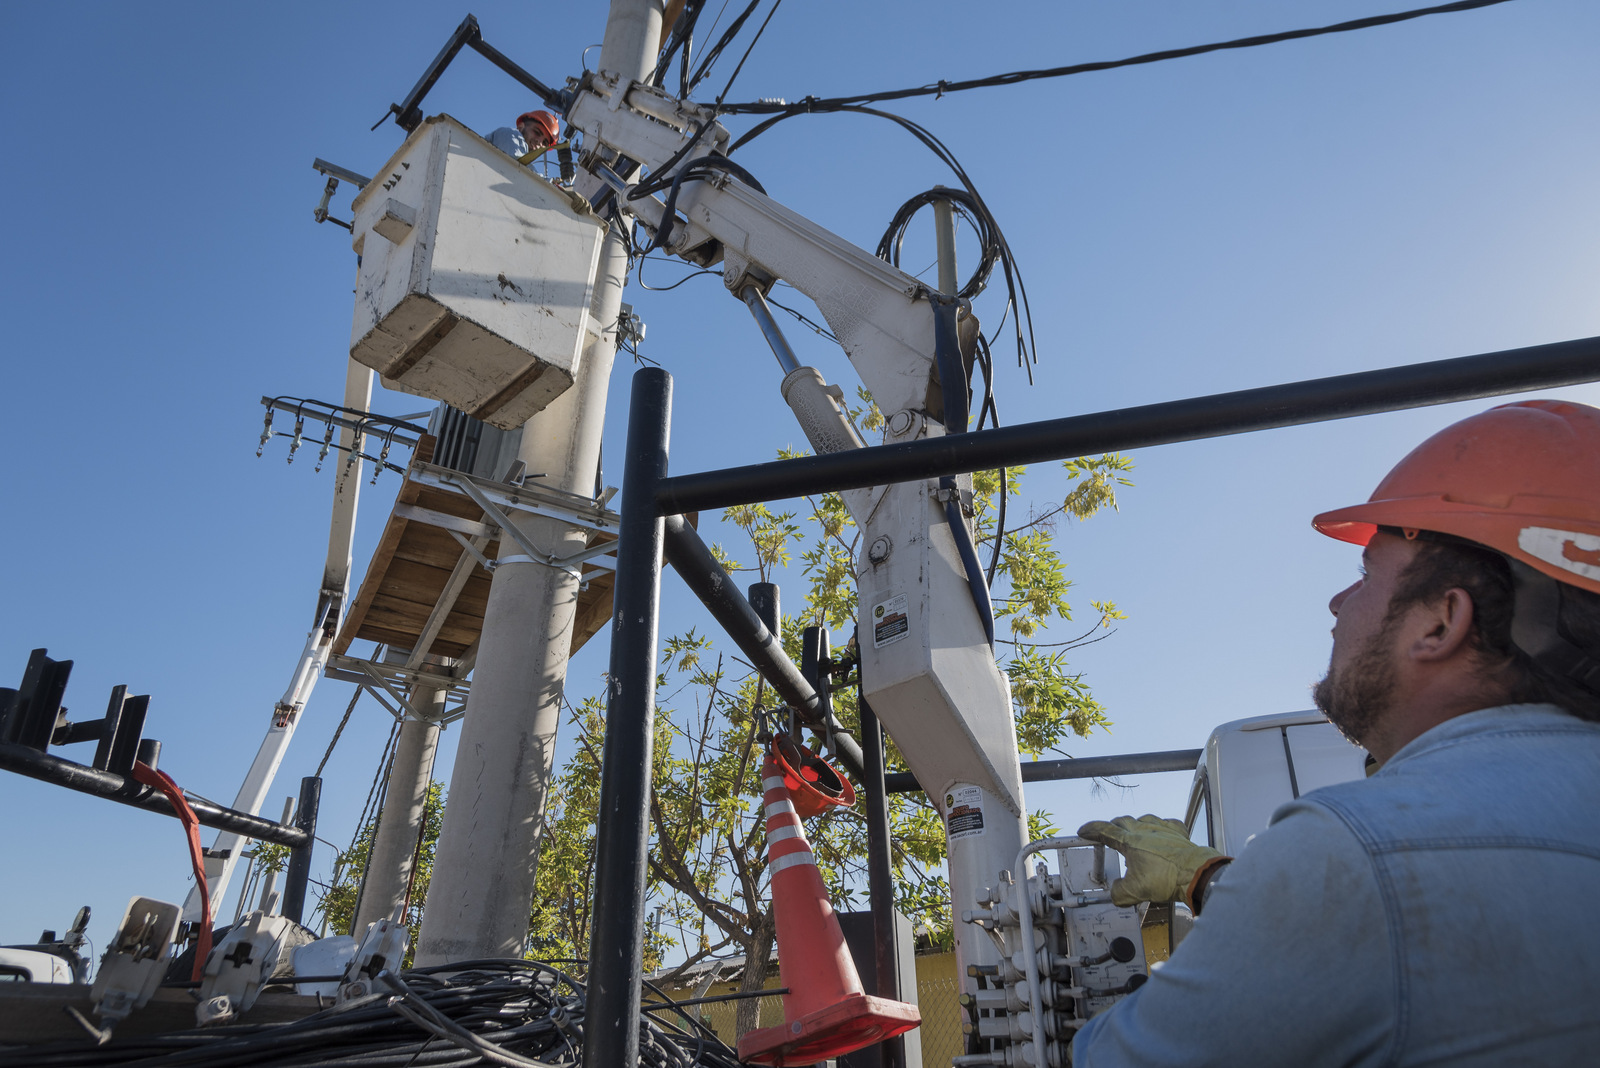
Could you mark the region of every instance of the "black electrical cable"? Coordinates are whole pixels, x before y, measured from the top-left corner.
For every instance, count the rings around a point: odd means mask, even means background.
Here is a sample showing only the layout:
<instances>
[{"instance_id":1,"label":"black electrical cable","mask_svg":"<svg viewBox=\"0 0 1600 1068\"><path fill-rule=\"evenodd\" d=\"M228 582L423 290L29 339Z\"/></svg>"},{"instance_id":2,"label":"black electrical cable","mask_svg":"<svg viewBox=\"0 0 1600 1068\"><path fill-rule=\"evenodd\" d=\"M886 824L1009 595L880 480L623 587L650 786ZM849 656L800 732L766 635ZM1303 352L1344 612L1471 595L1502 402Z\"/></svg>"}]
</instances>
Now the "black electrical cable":
<instances>
[{"instance_id":1,"label":"black electrical cable","mask_svg":"<svg viewBox=\"0 0 1600 1068\"><path fill-rule=\"evenodd\" d=\"M668 195L664 203L661 223L652 242L642 252L646 255L668 242L676 223L676 203L683 183L687 180L703 180L721 173L736 175L757 191L765 194L765 189L757 179L741 166L720 155L712 155L697 158L684 165L672 176ZM629 193L629 200L638 199L645 194L638 192L647 183L641 183Z\"/></svg>"},{"instance_id":2,"label":"black electrical cable","mask_svg":"<svg viewBox=\"0 0 1600 1068\"><path fill-rule=\"evenodd\" d=\"M1117 60L1092 62L1045 69L1019 71L956 82L943 81L912 88L831 98L807 97L793 104L762 101L724 105L720 110L729 114L788 114L833 111L847 106L924 96L941 96L947 93L1014 84L1035 80L1061 77L1190 57L1217 51L1256 47L1289 41L1383 26L1432 15L1462 12L1504 3L1510 0L1458 0L1450 3L1390 14L1366 17L1335 24L1147 53Z\"/></svg>"},{"instance_id":3,"label":"black electrical cable","mask_svg":"<svg viewBox=\"0 0 1600 1068\"><path fill-rule=\"evenodd\" d=\"M688 91L683 94L686 98L702 82L723 51L737 36L744 24L757 8L762 0L751 0L747 7L742 11L712 46L702 57L700 64L689 81Z\"/></svg>"},{"instance_id":4,"label":"black electrical cable","mask_svg":"<svg viewBox=\"0 0 1600 1068\"><path fill-rule=\"evenodd\" d=\"M801 312L778 301L769 293L766 299L768 304L786 312L818 335L836 344L838 343L838 339L831 331L815 322Z\"/></svg>"},{"instance_id":5,"label":"black electrical cable","mask_svg":"<svg viewBox=\"0 0 1600 1068\"><path fill-rule=\"evenodd\" d=\"M979 332L975 338L976 360L985 378L984 400L974 430L984 430L986 419L991 427L998 429L1000 422L993 392L993 361L988 342ZM986 570L986 586L992 590L1002 550L1005 534L1009 491L1007 470L1002 466L999 470L1000 489L997 504L997 517L990 563Z\"/></svg>"},{"instance_id":6,"label":"black electrical cable","mask_svg":"<svg viewBox=\"0 0 1600 1068\"><path fill-rule=\"evenodd\" d=\"M963 189L938 188L926 191L911 198L899 208L878 244L876 255L898 267L900 263L900 252L910 222L921 209L943 201L964 206L969 209L969 217L978 235L980 250L979 262L972 274L956 293L958 297L970 300L981 294L986 287L994 266L1001 253L998 225L987 209L975 195Z\"/></svg>"},{"instance_id":7,"label":"black electrical cable","mask_svg":"<svg viewBox=\"0 0 1600 1068\"><path fill-rule=\"evenodd\" d=\"M661 86L675 56L682 49L681 58L685 66L682 72L682 86L685 90L680 96L687 96L687 68L695 27L706 0L686 0L685 5L673 27L670 35L658 58L656 66L645 80L648 85Z\"/></svg>"},{"instance_id":8,"label":"black electrical cable","mask_svg":"<svg viewBox=\"0 0 1600 1068\"><path fill-rule=\"evenodd\" d=\"M376 977L373 996L338 1005L289 1023L197 1029L149 1035L120 1035L115 1045L97 1046L78 1041L8 1048L7 1068L93 1068L134 1065L209 1068L250 1065L271 1068L403 1068L416 1065L533 1064L578 1068L581 1064L586 1005L585 985L559 969L534 961L510 959L464 961ZM675 1010L687 1027L655 1016L671 1006L650 1004L638 1017L641 1063L656 1068L738 1068L737 1054L683 1009ZM618 1021L596 1021L594 1026L615 1026Z\"/></svg>"},{"instance_id":9,"label":"black electrical cable","mask_svg":"<svg viewBox=\"0 0 1600 1068\"><path fill-rule=\"evenodd\" d=\"M942 201L969 209L960 213L976 231L980 246L979 263L968 281L956 293L959 298L970 300L984 291L996 261L1007 255L999 225L979 198L966 190L938 188L914 196L899 208L877 246L876 255L898 267L902 243L912 220L922 208ZM984 365L984 396L980 407L976 429L983 429L985 414L994 412L992 358L987 344L979 334L977 356ZM1008 283L1013 274L1020 280L1020 271L1013 266L1007 272ZM1013 287L1010 293L1011 302L1015 302L1017 295Z\"/></svg>"},{"instance_id":10,"label":"black electrical cable","mask_svg":"<svg viewBox=\"0 0 1600 1068\"><path fill-rule=\"evenodd\" d=\"M935 361L941 389L944 425L948 434L966 433L967 428L969 382L963 372L956 328L957 305L954 297L942 296L935 299ZM992 604L971 533L965 522L958 485L954 476L941 476L940 483L946 520L963 565L970 591L990 648L994 646L995 630Z\"/></svg>"},{"instance_id":11,"label":"black electrical cable","mask_svg":"<svg viewBox=\"0 0 1600 1068\"><path fill-rule=\"evenodd\" d=\"M322 758L314 774L315 776L320 778L327 763L352 715L355 708L363 691L363 687L357 686Z\"/></svg>"},{"instance_id":12,"label":"black electrical cable","mask_svg":"<svg viewBox=\"0 0 1600 1068\"><path fill-rule=\"evenodd\" d=\"M662 287L653 287L644 282L642 275L644 263L653 258L646 256L640 256L638 260L637 276L638 284L645 290L657 292L663 292L672 290L695 278L707 275L723 276L724 272L712 269L705 269L694 271L670 285Z\"/></svg>"},{"instance_id":13,"label":"black electrical cable","mask_svg":"<svg viewBox=\"0 0 1600 1068\"><path fill-rule=\"evenodd\" d=\"M896 123L915 137L955 174L971 198L970 209L988 218L999 247L998 259L1008 291L1010 303L1017 311L1015 331L1019 365L1025 368L1032 382L1032 365L1036 360L1036 344L1027 292L1008 242L969 176L947 146L924 127L902 116L872 108L849 105L832 109L839 112L853 112L885 119ZM778 123L803 112L785 112L764 121L745 133L729 147L727 155L731 155L744 145L769 130Z\"/></svg>"},{"instance_id":14,"label":"black electrical cable","mask_svg":"<svg viewBox=\"0 0 1600 1068\"><path fill-rule=\"evenodd\" d=\"M724 88L717 98L715 108L719 111L724 100L756 45L781 4L781 0L774 0L773 5L744 52Z\"/></svg>"}]
</instances>

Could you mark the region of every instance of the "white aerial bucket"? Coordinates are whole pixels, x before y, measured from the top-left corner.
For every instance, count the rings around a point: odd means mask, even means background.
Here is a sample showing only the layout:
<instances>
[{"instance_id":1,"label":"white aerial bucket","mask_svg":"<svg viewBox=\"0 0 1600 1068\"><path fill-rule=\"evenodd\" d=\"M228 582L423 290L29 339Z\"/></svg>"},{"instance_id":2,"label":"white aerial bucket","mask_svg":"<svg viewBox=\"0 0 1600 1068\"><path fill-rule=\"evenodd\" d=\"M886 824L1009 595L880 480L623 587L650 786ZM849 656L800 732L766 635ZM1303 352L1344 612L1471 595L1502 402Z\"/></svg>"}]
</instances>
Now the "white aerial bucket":
<instances>
[{"instance_id":1,"label":"white aerial bucket","mask_svg":"<svg viewBox=\"0 0 1600 1068\"><path fill-rule=\"evenodd\" d=\"M581 199L544 180L450 116L427 118L354 200L354 247L360 257L350 355L381 374L386 386L445 402L504 430L517 427L572 385L591 324L589 310L599 250L606 228Z\"/></svg>"}]
</instances>

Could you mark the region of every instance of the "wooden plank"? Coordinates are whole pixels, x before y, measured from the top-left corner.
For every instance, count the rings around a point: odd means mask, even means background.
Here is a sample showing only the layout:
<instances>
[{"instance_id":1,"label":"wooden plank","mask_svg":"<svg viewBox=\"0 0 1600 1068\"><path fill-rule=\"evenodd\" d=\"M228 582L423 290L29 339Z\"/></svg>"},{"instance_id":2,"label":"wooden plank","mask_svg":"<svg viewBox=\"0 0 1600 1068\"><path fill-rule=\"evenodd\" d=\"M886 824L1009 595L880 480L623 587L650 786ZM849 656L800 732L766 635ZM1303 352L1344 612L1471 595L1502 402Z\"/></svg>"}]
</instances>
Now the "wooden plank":
<instances>
[{"instance_id":1,"label":"wooden plank","mask_svg":"<svg viewBox=\"0 0 1600 1068\"><path fill-rule=\"evenodd\" d=\"M462 551L462 546L447 531L419 523L412 523L402 541L396 545L395 557L442 569L447 572L452 570ZM493 560L498 553L498 539L491 542L486 555Z\"/></svg>"},{"instance_id":2,"label":"wooden plank","mask_svg":"<svg viewBox=\"0 0 1600 1068\"><path fill-rule=\"evenodd\" d=\"M416 639L416 635L384 628L369 621L363 627L361 633L355 637L360 640L377 642L406 649ZM464 643L436 640L433 646L433 655L457 658L465 654L473 646Z\"/></svg>"},{"instance_id":3,"label":"wooden plank","mask_svg":"<svg viewBox=\"0 0 1600 1068\"><path fill-rule=\"evenodd\" d=\"M413 649L463 555L461 545L443 529L392 514L333 650L344 655L356 637ZM490 575L480 567L474 567L446 616L431 651L434 655L455 656L477 643L490 589ZM595 634L606 627L611 617L613 573L586 563L581 567L588 587L579 594L573 629L572 653L577 652ZM476 521L483 519L480 508L463 494L405 480L395 501ZM427 436L415 455L418 462L430 461L435 441ZM592 532L592 543L608 543L617 540L613 532ZM499 554L498 542L491 542L483 552L492 560ZM698 515L688 517L697 526Z\"/></svg>"},{"instance_id":4,"label":"wooden plank","mask_svg":"<svg viewBox=\"0 0 1600 1068\"><path fill-rule=\"evenodd\" d=\"M433 486L423 485L415 503L423 507L472 519L482 519L482 512L478 505L462 493L446 490Z\"/></svg>"},{"instance_id":5,"label":"wooden plank","mask_svg":"<svg viewBox=\"0 0 1600 1068\"><path fill-rule=\"evenodd\" d=\"M381 577L392 559L409 524L405 519L392 514L371 560L368 566L355 602L347 614L340 633L335 640L332 651L341 655L346 653L351 642L359 631L377 593ZM415 498L422 487L406 479L397 494L397 502L415 503ZM425 438L429 443L427 451L431 457L432 438Z\"/></svg>"},{"instance_id":6,"label":"wooden plank","mask_svg":"<svg viewBox=\"0 0 1600 1068\"><path fill-rule=\"evenodd\" d=\"M408 660L408 666L418 666L429 653L446 620L455 611L474 570L480 566L471 552L464 550L447 580L423 628ZM486 599L485 610L474 613L470 606L462 608L463 612L477 615L480 620L486 612ZM474 539L473 545L480 550L488 544L486 539Z\"/></svg>"},{"instance_id":7,"label":"wooden plank","mask_svg":"<svg viewBox=\"0 0 1600 1068\"><path fill-rule=\"evenodd\" d=\"M396 611L380 601L373 604L367 616L373 626L382 628L390 632L405 635L405 641L394 641L399 647L408 648L415 642L427 620L427 612ZM439 636L441 640L466 645L476 640L482 629L481 620L474 621L458 618L447 619Z\"/></svg>"},{"instance_id":8,"label":"wooden plank","mask_svg":"<svg viewBox=\"0 0 1600 1068\"><path fill-rule=\"evenodd\" d=\"M397 558L392 563L382 579L379 595L412 602L430 609L436 604L454 572ZM489 583L486 571L482 580L475 581L475 575L465 574L462 601L468 611L481 615L488 596ZM481 567L469 556L470 566L482 572ZM458 559L466 553L458 553Z\"/></svg>"},{"instance_id":9,"label":"wooden plank","mask_svg":"<svg viewBox=\"0 0 1600 1068\"><path fill-rule=\"evenodd\" d=\"M444 590L440 588L438 594L426 600L426 594L420 587L397 584L392 592L387 588L380 592L374 603L390 604L396 607L408 606L425 615L433 610ZM450 610L463 615L481 619L485 613L489 592L487 583L469 584L454 599Z\"/></svg>"}]
</instances>

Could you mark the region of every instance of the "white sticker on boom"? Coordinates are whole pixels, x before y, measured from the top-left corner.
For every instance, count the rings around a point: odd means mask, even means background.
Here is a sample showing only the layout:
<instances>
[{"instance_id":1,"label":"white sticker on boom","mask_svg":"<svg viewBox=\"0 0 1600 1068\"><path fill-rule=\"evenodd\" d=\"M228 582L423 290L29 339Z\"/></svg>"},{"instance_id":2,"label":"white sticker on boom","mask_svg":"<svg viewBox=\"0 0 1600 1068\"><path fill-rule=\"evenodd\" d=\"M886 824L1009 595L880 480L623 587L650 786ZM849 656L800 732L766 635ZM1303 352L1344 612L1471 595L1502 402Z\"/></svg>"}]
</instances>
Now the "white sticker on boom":
<instances>
[{"instance_id":1,"label":"white sticker on boom","mask_svg":"<svg viewBox=\"0 0 1600 1068\"><path fill-rule=\"evenodd\" d=\"M873 606L871 623L874 647L879 648L896 642L906 637L909 631L908 599L906 595L902 594L890 598Z\"/></svg>"},{"instance_id":2,"label":"white sticker on boom","mask_svg":"<svg viewBox=\"0 0 1600 1068\"><path fill-rule=\"evenodd\" d=\"M962 786L946 794L946 812L947 836L950 841L985 834L982 789L975 786Z\"/></svg>"},{"instance_id":3,"label":"white sticker on boom","mask_svg":"<svg viewBox=\"0 0 1600 1068\"><path fill-rule=\"evenodd\" d=\"M1518 544L1523 551L1536 558L1588 579L1600 581L1600 536L1543 527L1529 526L1519 531Z\"/></svg>"}]
</instances>

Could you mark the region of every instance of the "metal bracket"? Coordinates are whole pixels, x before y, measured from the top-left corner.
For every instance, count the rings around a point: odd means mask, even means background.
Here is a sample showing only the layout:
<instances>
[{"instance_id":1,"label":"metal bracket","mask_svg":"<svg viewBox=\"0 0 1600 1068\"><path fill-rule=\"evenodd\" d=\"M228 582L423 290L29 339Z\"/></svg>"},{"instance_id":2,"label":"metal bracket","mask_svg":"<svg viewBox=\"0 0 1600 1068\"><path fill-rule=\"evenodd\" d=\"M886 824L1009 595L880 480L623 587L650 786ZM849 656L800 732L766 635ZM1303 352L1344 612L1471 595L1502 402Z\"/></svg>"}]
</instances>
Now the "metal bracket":
<instances>
[{"instance_id":1,"label":"metal bracket","mask_svg":"<svg viewBox=\"0 0 1600 1068\"><path fill-rule=\"evenodd\" d=\"M528 561L565 571L581 580L582 574L580 564L587 561L594 566L604 566L595 562L595 558L612 551L613 542L589 546L565 557L559 557L543 550L524 532L518 528L484 489L471 480L463 477L456 480L454 486L475 502L501 531L503 538L508 537L522 549ZM543 507L521 509L536 514L548 515L555 510L554 518L572 521L581 528L593 531L603 529L584 517L559 514L559 506L556 510ZM501 559L492 565L453 528L448 532L491 571L499 564L512 561L514 557L502 555ZM520 501L521 494L515 494L512 499Z\"/></svg>"},{"instance_id":2,"label":"metal bracket","mask_svg":"<svg viewBox=\"0 0 1600 1068\"><path fill-rule=\"evenodd\" d=\"M327 678L354 683L364 689L398 721L409 718L431 722L448 723L460 718L470 686L465 680L455 675L414 669L387 663L380 664L354 657L333 655L324 673ZM458 703L456 708L437 719L422 715L412 706L400 686L409 687L422 682L444 690L448 698Z\"/></svg>"},{"instance_id":3,"label":"metal bracket","mask_svg":"<svg viewBox=\"0 0 1600 1068\"><path fill-rule=\"evenodd\" d=\"M469 484L499 509L524 512L559 519L586 530L616 533L620 519L620 515L598 505L593 499L547 487L526 484L516 485L471 477L457 471L432 464L413 464L406 477L413 482L465 495L481 505L481 500L466 488Z\"/></svg>"}]
</instances>

